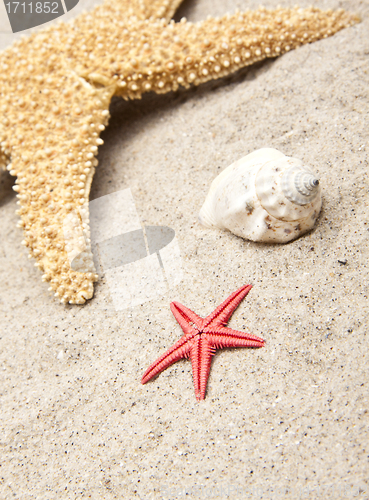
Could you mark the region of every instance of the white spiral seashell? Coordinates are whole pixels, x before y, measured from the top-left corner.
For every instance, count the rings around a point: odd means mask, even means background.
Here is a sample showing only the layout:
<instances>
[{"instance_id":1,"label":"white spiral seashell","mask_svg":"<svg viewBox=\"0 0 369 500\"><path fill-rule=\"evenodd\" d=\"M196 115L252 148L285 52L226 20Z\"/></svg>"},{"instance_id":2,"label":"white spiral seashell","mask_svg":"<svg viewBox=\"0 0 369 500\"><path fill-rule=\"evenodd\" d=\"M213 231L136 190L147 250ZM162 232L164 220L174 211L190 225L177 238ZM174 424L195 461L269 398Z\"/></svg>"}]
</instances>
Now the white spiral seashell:
<instances>
[{"instance_id":1,"label":"white spiral seashell","mask_svg":"<svg viewBox=\"0 0 369 500\"><path fill-rule=\"evenodd\" d=\"M199 222L206 227L215 227L228 230L240 237L254 241L269 242L288 242L310 230L314 225L321 209L321 192L318 177L298 159L288 157L273 148L263 148L252 153L230 165L214 179L199 215Z\"/></svg>"}]
</instances>

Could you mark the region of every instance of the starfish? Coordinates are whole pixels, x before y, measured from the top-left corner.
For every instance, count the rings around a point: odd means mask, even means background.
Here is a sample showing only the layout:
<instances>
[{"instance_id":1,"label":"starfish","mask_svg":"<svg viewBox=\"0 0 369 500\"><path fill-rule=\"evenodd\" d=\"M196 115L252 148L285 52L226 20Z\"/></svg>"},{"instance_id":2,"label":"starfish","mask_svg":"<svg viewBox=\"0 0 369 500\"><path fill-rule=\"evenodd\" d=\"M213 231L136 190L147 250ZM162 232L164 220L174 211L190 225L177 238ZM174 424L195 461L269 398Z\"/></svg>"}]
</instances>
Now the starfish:
<instances>
[{"instance_id":1,"label":"starfish","mask_svg":"<svg viewBox=\"0 0 369 500\"><path fill-rule=\"evenodd\" d=\"M50 290L63 302L82 304L93 295L93 283L98 278L93 265L90 240L88 200L94 171L98 164L96 156L103 141L99 136L108 124L110 100L114 94L129 99L140 98L143 93L153 91L160 94L221 77L265 58L278 56L302 45L328 36L357 22L359 18L342 10L322 11L316 8L267 10L262 8L193 24L183 19L179 23L169 20L182 0L107 0L90 13L84 13L70 22L53 25L19 40L0 54L0 167L5 167L15 176L20 218L19 225L24 231L23 244L29 249L29 257L37 259L35 265L43 272L42 280L50 283ZM74 220L69 240L63 228L67 220ZM77 265L72 266L71 255L78 253Z\"/></svg>"},{"instance_id":2,"label":"starfish","mask_svg":"<svg viewBox=\"0 0 369 500\"><path fill-rule=\"evenodd\" d=\"M183 330L184 334L170 349L163 354L145 371L141 382L144 384L165 369L180 359L189 357L191 359L196 399L201 400L205 398L206 387L211 365L211 358L217 349L229 347L262 347L264 343L263 339L251 334L231 329L225 326L235 310L251 289L252 285L244 285L233 293L206 318L202 318L186 307L177 302L172 302L170 306L172 312Z\"/></svg>"}]
</instances>

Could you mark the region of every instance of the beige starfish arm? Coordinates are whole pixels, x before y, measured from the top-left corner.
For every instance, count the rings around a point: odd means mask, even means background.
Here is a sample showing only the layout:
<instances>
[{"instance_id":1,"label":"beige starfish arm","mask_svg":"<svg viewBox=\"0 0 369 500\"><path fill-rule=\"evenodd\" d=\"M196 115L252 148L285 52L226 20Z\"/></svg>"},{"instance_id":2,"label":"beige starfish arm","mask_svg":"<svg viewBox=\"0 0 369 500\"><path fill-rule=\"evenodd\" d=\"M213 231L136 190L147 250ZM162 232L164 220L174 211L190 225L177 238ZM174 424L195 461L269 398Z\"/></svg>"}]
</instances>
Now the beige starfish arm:
<instances>
[{"instance_id":1,"label":"beige starfish arm","mask_svg":"<svg viewBox=\"0 0 369 500\"><path fill-rule=\"evenodd\" d=\"M20 51L10 50L2 54L2 64L12 64L21 68L13 73L13 79L0 75L0 102L3 113L2 126L7 125L0 132L0 141L4 158L11 158L11 163L7 167L11 174L17 176L15 189L18 197L20 221L19 226L24 229L24 245L28 248L30 257L36 258L36 265L43 273L43 281L50 281L50 287L63 302L82 303L93 295L93 283L96 279L90 248L87 204L93 175L97 162L95 157L102 140L98 137L107 123L109 115L108 109L113 90L109 88L96 89L66 67L65 62L52 55L48 58L42 57L42 35L33 39L33 54L27 53L27 40L19 42L14 48ZM24 68L19 62L24 60L33 62Z\"/></svg>"},{"instance_id":2,"label":"beige starfish arm","mask_svg":"<svg viewBox=\"0 0 369 500\"><path fill-rule=\"evenodd\" d=\"M177 89L180 85L186 87L192 84L198 85L209 80L224 76L240 68L269 57L275 57L307 43L332 35L338 31L359 21L357 17L343 10L331 11L323 11L312 7L305 9L285 9L267 10L263 8L217 19L209 19L197 24L187 22L173 23L143 21L139 22L126 20L124 30L119 19L119 10L114 15L106 9L95 12L101 22L99 32L101 43L97 44L92 22L86 18L80 19L79 32L83 34L74 40L67 55L71 64L80 75L93 82L106 85L116 83L116 93L126 98L138 98L145 92L152 90L158 93L163 93Z\"/></svg>"}]
</instances>

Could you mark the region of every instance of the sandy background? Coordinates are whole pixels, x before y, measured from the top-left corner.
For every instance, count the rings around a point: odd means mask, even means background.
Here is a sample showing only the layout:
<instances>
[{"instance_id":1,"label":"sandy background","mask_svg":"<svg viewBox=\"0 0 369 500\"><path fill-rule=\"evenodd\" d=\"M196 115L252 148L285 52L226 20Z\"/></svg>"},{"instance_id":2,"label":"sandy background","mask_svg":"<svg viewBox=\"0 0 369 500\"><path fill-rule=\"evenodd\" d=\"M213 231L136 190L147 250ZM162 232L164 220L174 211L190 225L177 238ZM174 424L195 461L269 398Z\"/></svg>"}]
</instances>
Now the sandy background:
<instances>
[{"instance_id":1,"label":"sandy background","mask_svg":"<svg viewBox=\"0 0 369 500\"><path fill-rule=\"evenodd\" d=\"M99 154L100 164L93 183L91 199L130 187L142 222L147 225L164 225L175 229L184 268L183 282L155 300L117 313L104 275L96 286L95 297L84 306L63 306L52 297L22 245L22 231L16 228L16 199L9 173L0 173L0 318L1 373L0 378L0 499L175 499L179 498L316 499L369 499L368 468L368 354L367 350L369 229L368 126L369 100L369 1L326 0L314 3L324 8L344 7L362 15L362 22L329 38L244 70L231 77L193 89L164 96L149 95L139 102L114 101L111 122ZM196 218L212 179L231 162L265 145L302 159L319 174L325 202L315 231L283 246L252 243L223 232L201 228ZM144 387L139 383L145 368L180 337L182 331L169 310L169 303L175 299L204 316L243 283L252 283L254 287L228 324L263 337L268 344L260 350L237 349L219 350L213 360L206 399L198 403L195 398L189 360L178 362ZM184 2L176 19L184 15L192 21L258 6L257 0L196 0ZM6 47L13 37L1 35L1 47ZM263 5L274 8L281 0L267 0ZM294 6L295 0L283 0L283 6Z\"/></svg>"}]
</instances>

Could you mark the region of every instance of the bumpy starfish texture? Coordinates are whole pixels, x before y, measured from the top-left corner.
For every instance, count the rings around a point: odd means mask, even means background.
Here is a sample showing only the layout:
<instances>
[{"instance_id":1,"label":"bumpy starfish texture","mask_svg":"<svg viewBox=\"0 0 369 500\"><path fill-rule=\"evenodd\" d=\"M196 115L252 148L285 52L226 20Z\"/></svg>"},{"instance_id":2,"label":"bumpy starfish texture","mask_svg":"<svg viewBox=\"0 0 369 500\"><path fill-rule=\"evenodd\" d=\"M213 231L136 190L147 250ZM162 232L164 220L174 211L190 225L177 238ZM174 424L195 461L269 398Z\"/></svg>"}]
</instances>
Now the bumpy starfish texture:
<instances>
[{"instance_id":1,"label":"bumpy starfish texture","mask_svg":"<svg viewBox=\"0 0 369 500\"><path fill-rule=\"evenodd\" d=\"M252 285L245 285L232 294L206 318L202 318L186 307L177 302L171 302L171 310L181 327L184 333L183 337L179 340L167 351L162 355L147 369L142 378L142 384L144 384L165 369L180 359L189 357L191 359L196 399L201 400L205 398L206 387L211 365L211 358L217 349L228 347L262 347L264 343L263 339L247 333L231 329L225 326L235 310L251 289Z\"/></svg>"},{"instance_id":2,"label":"bumpy starfish texture","mask_svg":"<svg viewBox=\"0 0 369 500\"><path fill-rule=\"evenodd\" d=\"M24 230L24 244L43 274L42 280L50 282L50 290L64 302L81 304L93 296L93 283L97 278L93 265L89 231L88 199L94 171L98 163L96 156L102 141L99 136L109 121L109 102L114 94L127 99L140 98L145 91L163 93L221 77L267 57L275 57L299 46L329 36L359 20L343 10L325 12L318 9L285 9L249 11L193 24L184 20L176 24L170 19L181 0L107 0L104 4L66 24L61 23L19 40L0 54L0 164L17 177L15 189L18 194L20 225ZM69 229L74 234L69 241L62 226L66 220L75 220ZM77 266L71 265L71 254L79 253Z\"/></svg>"}]
</instances>

